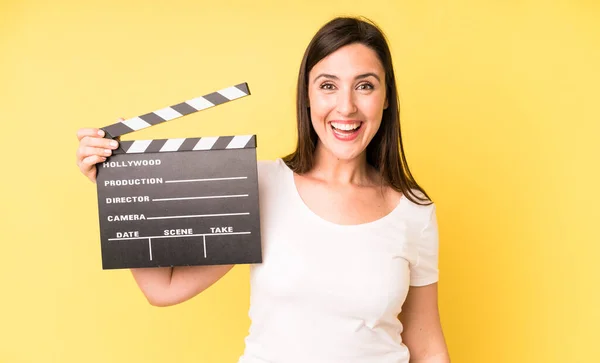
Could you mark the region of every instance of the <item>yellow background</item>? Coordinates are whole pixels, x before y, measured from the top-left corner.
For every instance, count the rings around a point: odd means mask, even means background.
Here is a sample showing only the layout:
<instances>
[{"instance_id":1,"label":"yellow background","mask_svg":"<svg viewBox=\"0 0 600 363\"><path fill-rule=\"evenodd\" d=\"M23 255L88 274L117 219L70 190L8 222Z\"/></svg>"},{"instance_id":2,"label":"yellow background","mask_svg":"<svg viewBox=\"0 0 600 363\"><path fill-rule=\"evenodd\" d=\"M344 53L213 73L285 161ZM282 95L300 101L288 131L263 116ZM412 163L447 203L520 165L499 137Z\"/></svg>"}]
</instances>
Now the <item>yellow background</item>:
<instances>
[{"instance_id":1,"label":"yellow background","mask_svg":"<svg viewBox=\"0 0 600 363\"><path fill-rule=\"evenodd\" d=\"M318 27L336 15L366 15L385 30L391 44L400 89L403 136L411 169L438 205L441 242L440 310L453 363L541 362L548 363L600 362L599 224L600 50L600 3L596 1L449 1L174 1L2 1L0 7L0 132L3 153L0 160L2 204L0 211L0 363L50 362L235 362L242 352L248 325L248 266L240 266L200 296L172 308L156 308L148 305L127 271L101 271L95 186L82 177L75 164L76 130L83 126L104 127L120 117L132 117L242 82L248 82L253 96L125 136L124 140L257 133L259 159L273 159L291 151L294 145L294 94L297 70L306 45Z\"/></svg>"}]
</instances>

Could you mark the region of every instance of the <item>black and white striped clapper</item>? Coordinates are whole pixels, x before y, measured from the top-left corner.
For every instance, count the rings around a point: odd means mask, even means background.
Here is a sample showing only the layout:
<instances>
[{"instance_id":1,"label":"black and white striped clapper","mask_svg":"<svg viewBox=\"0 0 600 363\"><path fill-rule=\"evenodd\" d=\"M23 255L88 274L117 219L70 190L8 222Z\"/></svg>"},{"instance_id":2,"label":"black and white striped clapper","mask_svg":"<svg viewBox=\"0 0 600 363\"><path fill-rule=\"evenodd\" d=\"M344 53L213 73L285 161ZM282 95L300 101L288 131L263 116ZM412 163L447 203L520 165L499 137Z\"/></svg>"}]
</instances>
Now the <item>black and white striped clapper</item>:
<instances>
[{"instance_id":1,"label":"black and white striped clapper","mask_svg":"<svg viewBox=\"0 0 600 363\"><path fill-rule=\"evenodd\" d=\"M260 232L256 148L256 135L237 135L193 138L120 141L120 147L104 163L98 164L97 185L103 269L174 266L261 263L262 259ZM112 138L236 99L250 94L246 83L244 83L163 109L104 127L107 137Z\"/></svg>"}]
</instances>

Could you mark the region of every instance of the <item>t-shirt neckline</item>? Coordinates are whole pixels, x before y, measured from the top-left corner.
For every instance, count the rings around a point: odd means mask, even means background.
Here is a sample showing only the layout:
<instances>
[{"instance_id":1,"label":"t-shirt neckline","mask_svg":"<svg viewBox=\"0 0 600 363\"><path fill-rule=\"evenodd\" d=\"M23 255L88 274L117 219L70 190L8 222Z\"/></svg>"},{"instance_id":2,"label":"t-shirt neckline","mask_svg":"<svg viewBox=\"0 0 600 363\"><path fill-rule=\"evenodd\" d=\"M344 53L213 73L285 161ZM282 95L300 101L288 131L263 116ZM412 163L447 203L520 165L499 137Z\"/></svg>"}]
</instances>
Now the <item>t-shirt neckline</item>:
<instances>
[{"instance_id":1,"label":"t-shirt neckline","mask_svg":"<svg viewBox=\"0 0 600 363\"><path fill-rule=\"evenodd\" d=\"M365 228L375 226L385 222L394 216L404 206L406 197L403 192L396 206L387 214L375 220L357 224L341 224L330 221L316 214L303 200L298 190L295 182L293 170L289 168L285 162L280 158L278 161L282 164L286 172L286 181L293 195L294 202L298 204L311 218L317 220L319 223L336 228L345 229Z\"/></svg>"}]
</instances>

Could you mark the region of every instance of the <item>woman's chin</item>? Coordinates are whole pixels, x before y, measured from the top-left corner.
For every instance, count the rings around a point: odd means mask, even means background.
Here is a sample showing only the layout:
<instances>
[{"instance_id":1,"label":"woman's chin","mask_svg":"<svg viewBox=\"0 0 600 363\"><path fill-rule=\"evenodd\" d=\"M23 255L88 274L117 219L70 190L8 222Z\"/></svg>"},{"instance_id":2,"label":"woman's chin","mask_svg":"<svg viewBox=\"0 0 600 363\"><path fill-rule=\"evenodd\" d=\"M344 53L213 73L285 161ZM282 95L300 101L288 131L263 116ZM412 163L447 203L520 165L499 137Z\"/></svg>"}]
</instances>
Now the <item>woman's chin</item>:
<instances>
[{"instance_id":1,"label":"woman's chin","mask_svg":"<svg viewBox=\"0 0 600 363\"><path fill-rule=\"evenodd\" d=\"M352 147L342 147L342 148L333 146L335 147L329 148L329 154L338 160L343 161L351 161L361 157L365 150L364 148Z\"/></svg>"}]
</instances>

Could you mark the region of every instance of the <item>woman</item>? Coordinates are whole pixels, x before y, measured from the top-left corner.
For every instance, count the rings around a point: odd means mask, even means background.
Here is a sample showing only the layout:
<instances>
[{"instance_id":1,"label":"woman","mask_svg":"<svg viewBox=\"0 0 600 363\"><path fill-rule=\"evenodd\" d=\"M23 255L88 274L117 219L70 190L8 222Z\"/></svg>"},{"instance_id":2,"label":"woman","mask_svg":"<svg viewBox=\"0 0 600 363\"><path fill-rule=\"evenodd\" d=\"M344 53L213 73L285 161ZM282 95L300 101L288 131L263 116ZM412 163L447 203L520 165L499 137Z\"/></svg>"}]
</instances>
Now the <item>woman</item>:
<instances>
[{"instance_id":1,"label":"woman","mask_svg":"<svg viewBox=\"0 0 600 363\"><path fill-rule=\"evenodd\" d=\"M410 173L403 151L400 131L397 92L390 51L382 33L373 23L353 18L336 18L322 27L310 42L301 64L297 93L298 146L294 153L282 159L258 163L263 263L251 266L251 304L249 314L252 320L245 351L238 363L291 362L313 363L406 362L446 363L450 361L441 327L437 305L438 257L438 236L435 206ZM233 265L132 269L135 280L151 304L158 306L178 304L200 293L225 275ZM117 143L103 138L102 131L87 128L79 130L78 164L83 174L95 182L96 163L104 161Z\"/></svg>"}]
</instances>

